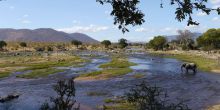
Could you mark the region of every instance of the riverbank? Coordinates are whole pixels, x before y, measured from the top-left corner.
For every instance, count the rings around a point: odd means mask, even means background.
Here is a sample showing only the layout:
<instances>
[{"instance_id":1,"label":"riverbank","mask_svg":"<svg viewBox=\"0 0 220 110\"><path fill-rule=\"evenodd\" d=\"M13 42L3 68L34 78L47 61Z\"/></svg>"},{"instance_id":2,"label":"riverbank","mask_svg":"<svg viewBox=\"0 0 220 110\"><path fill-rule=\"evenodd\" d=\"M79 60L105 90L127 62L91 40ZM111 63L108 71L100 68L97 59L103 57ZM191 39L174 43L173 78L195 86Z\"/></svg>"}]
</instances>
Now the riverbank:
<instances>
[{"instance_id":1,"label":"riverbank","mask_svg":"<svg viewBox=\"0 0 220 110\"><path fill-rule=\"evenodd\" d=\"M170 51L149 51L147 52L154 56L158 56L168 58L172 58L180 60L186 62L192 62L197 64L199 69L203 71L209 72L220 73L220 67L218 59L219 58L219 54L209 54L205 52L201 51L181 51L174 50Z\"/></svg>"}]
</instances>

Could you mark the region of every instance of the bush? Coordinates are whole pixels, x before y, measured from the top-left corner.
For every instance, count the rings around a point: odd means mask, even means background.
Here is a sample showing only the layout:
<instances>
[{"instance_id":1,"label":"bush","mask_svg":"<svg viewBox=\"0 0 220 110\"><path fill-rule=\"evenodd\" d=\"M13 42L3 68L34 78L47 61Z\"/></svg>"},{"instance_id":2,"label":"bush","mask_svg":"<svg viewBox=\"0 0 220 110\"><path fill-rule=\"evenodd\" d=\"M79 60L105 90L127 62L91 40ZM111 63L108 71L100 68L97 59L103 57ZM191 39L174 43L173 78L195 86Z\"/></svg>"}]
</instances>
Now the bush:
<instances>
[{"instance_id":1,"label":"bush","mask_svg":"<svg viewBox=\"0 0 220 110\"><path fill-rule=\"evenodd\" d=\"M122 38L123 39L119 39L119 43L117 44L119 44L119 48L123 49L124 48L128 46L127 40Z\"/></svg>"},{"instance_id":2,"label":"bush","mask_svg":"<svg viewBox=\"0 0 220 110\"><path fill-rule=\"evenodd\" d=\"M158 36L154 37L154 39L150 40L148 44L147 45L148 48L153 48L155 50L163 50L167 43L167 41L165 37L163 36Z\"/></svg>"},{"instance_id":3,"label":"bush","mask_svg":"<svg viewBox=\"0 0 220 110\"><path fill-rule=\"evenodd\" d=\"M51 103L52 103L51 105L47 102L42 105L40 109L41 110L79 110L79 104L76 108L75 105L76 107L75 92L75 88L74 81L71 79L67 81L58 81L56 85L54 87L55 92L57 93L57 97L51 97Z\"/></svg>"},{"instance_id":4,"label":"bush","mask_svg":"<svg viewBox=\"0 0 220 110\"><path fill-rule=\"evenodd\" d=\"M34 49L38 52L42 52L45 51L45 48L43 47L37 47Z\"/></svg>"},{"instance_id":5,"label":"bush","mask_svg":"<svg viewBox=\"0 0 220 110\"><path fill-rule=\"evenodd\" d=\"M53 48L49 46L47 47L47 51L53 51Z\"/></svg>"},{"instance_id":6,"label":"bush","mask_svg":"<svg viewBox=\"0 0 220 110\"><path fill-rule=\"evenodd\" d=\"M104 48L108 48L111 44L111 41L107 40L105 40L100 43L106 47Z\"/></svg>"},{"instance_id":7,"label":"bush","mask_svg":"<svg viewBox=\"0 0 220 110\"><path fill-rule=\"evenodd\" d=\"M140 84L135 86L135 88L132 88L129 92L125 94L125 97L128 102L133 105L138 109L136 110L190 110L187 105L186 105L182 103L173 104L175 103L169 103L169 101L167 99L168 96L167 96L166 92L162 92L164 91L160 88L155 86L147 86L144 81L143 83Z\"/></svg>"},{"instance_id":8,"label":"bush","mask_svg":"<svg viewBox=\"0 0 220 110\"><path fill-rule=\"evenodd\" d=\"M200 47L203 47L211 49L219 49L220 47L220 43L219 45L220 39L220 29L209 29L208 31L203 34L203 35L198 38L197 37L197 42Z\"/></svg>"}]
</instances>

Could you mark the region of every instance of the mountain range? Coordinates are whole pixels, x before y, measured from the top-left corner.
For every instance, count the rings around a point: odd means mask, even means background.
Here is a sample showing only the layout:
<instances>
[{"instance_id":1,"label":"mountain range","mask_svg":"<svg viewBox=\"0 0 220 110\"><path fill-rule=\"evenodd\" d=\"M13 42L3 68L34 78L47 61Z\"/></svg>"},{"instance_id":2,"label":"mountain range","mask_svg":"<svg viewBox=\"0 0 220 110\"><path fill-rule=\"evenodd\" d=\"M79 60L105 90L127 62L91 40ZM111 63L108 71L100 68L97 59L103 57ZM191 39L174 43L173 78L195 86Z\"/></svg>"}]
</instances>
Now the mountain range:
<instances>
[{"instance_id":1,"label":"mountain range","mask_svg":"<svg viewBox=\"0 0 220 110\"><path fill-rule=\"evenodd\" d=\"M82 33L71 33L71 34L59 31L49 28L41 28L32 30L28 29L13 29L7 28L9 29L0 29L0 40L9 41L15 41L22 42L20 41L27 42L70 42L72 40L76 40L80 41L84 43L98 43L100 42L87 35Z\"/></svg>"}]
</instances>

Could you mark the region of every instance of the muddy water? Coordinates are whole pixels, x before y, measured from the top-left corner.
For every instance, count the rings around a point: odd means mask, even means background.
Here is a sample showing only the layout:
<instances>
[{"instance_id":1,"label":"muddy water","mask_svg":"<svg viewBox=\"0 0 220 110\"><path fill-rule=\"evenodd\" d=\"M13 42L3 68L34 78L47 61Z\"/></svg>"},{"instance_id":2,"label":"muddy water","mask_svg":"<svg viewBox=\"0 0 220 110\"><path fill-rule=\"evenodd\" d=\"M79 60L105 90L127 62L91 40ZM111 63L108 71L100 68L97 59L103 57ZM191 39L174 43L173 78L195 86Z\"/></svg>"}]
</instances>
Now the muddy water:
<instances>
[{"instance_id":1,"label":"muddy water","mask_svg":"<svg viewBox=\"0 0 220 110\"><path fill-rule=\"evenodd\" d=\"M134 85L144 81L149 84L156 85L163 88L168 92L169 98L173 103L180 100L183 101L190 106L193 110L198 110L203 109L209 105L217 103L220 103L220 75L212 73L199 72L195 75L181 73L180 66L182 62L174 59L170 59L150 56L146 54L137 54L139 53L129 55L129 61L139 64L138 65L130 67L135 71L128 74L120 77L107 80L95 81L76 81L77 97L77 101L94 109L98 106L102 105L104 99L118 96L122 95ZM37 110L41 104L51 96L55 95L51 87L55 84L57 80L65 78L69 78L86 72L99 70L98 66L103 63L107 62L110 60L108 56L103 54L104 57L92 58L92 62L88 63L81 67L72 68L66 67L62 67L62 69L67 69L67 71L63 73L52 75L46 78L37 79L33 80L19 79L13 76L0 80L0 94L1 96L6 94L15 92L21 94L19 98L10 103L6 104L0 104L1 109L8 108L14 110ZM96 92L107 93L103 96L89 96L86 94L90 92ZM132 76L137 73L145 74L145 77L140 79L136 79ZM82 56L87 57L86 52ZM23 74L21 73L14 73L17 74Z\"/></svg>"}]
</instances>

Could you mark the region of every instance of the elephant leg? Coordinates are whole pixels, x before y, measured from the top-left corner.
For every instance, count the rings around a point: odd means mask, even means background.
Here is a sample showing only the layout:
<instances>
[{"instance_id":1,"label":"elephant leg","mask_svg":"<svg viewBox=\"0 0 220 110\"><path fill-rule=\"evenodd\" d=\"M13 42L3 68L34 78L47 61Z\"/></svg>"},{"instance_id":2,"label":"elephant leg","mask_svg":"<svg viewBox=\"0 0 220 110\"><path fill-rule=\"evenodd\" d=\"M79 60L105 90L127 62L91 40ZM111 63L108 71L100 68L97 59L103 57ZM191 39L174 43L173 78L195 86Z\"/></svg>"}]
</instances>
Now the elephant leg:
<instances>
[{"instance_id":1,"label":"elephant leg","mask_svg":"<svg viewBox=\"0 0 220 110\"><path fill-rule=\"evenodd\" d=\"M193 69L194 74L197 72L196 69Z\"/></svg>"},{"instance_id":2,"label":"elephant leg","mask_svg":"<svg viewBox=\"0 0 220 110\"><path fill-rule=\"evenodd\" d=\"M186 73L188 73L188 69L186 69Z\"/></svg>"}]
</instances>

